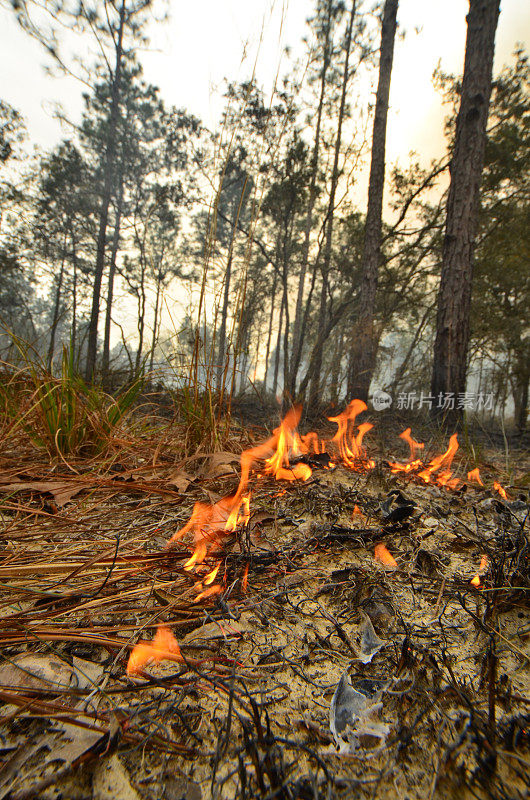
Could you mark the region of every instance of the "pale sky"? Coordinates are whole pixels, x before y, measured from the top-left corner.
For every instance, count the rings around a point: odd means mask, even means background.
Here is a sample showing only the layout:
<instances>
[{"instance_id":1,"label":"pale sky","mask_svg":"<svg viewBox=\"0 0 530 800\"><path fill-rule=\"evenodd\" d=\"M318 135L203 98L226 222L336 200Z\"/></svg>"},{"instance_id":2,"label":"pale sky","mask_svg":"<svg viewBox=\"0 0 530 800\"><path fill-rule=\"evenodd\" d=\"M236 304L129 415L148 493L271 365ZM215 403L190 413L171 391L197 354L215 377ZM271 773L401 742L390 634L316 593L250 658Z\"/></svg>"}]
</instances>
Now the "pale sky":
<instances>
[{"instance_id":1,"label":"pale sky","mask_svg":"<svg viewBox=\"0 0 530 800\"><path fill-rule=\"evenodd\" d=\"M155 29L151 49L142 56L146 77L161 88L162 97L169 104L187 108L213 127L221 109L216 87L222 87L222 79L241 80L248 77L257 58L257 76L267 90L272 87L284 44L301 54L300 40L307 33L306 18L313 12L314 0L169 0L171 18L168 24ZM432 72L440 60L444 70L459 73L463 66L468 0L401 0L398 15L399 26L407 32L405 39L396 41L388 131L388 161L405 160L412 149L425 161L442 153L442 125L446 111L432 85ZM44 73L44 51L19 29L10 12L2 7L0 11L0 96L22 112L27 120L31 140L43 147L50 147L63 135L52 113L53 102L59 100L74 118L80 116L82 87L73 80L55 80ZM530 4L524 0L501 0L501 12L496 42L496 69L508 61L517 41L527 45L530 39Z\"/></svg>"}]
</instances>

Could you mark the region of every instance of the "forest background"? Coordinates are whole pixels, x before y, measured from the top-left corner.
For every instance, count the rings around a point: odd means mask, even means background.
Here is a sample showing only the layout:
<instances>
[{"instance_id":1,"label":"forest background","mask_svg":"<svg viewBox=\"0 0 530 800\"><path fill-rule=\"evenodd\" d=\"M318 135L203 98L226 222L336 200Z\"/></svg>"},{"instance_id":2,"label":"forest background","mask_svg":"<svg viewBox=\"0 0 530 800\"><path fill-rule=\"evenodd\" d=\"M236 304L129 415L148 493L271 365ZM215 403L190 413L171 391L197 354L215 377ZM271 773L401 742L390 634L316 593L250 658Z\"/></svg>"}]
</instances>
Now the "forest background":
<instances>
[{"instance_id":1,"label":"forest background","mask_svg":"<svg viewBox=\"0 0 530 800\"><path fill-rule=\"evenodd\" d=\"M310 410L346 401L358 393L359 321L364 315L363 279L368 181L376 87L380 73L381 22L384 3L317 0L266 6L239 18L239 4L227 3L216 18L209 3L196 5L203 18L190 25L191 12L161 0L4 3L0 139L0 351L7 375L18 369L101 385L110 392L147 382L163 384L197 409L221 409L234 395L303 399ZM374 360L368 367L370 389L388 392L397 408L430 408L437 400L430 392L451 156L462 84L467 2L452 2L433 12L439 29L439 50L435 54L414 2L394 3L398 21L387 130L386 181L371 334ZM520 432L526 427L530 367L529 290L529 67L525 47L530 18L519 2L505 2L501 7L476 238L465 390L455 401L464 410L489 420L508 417ZM176 20L188 46L170 69L161 56ZM208 70L216 79L205 103ZM408 50L424 55L416 61L405 58ZM48 69L44 80L37 72L39 63ZM425 93L432 80L437 99Z\"/></svg>"}]
</instances>

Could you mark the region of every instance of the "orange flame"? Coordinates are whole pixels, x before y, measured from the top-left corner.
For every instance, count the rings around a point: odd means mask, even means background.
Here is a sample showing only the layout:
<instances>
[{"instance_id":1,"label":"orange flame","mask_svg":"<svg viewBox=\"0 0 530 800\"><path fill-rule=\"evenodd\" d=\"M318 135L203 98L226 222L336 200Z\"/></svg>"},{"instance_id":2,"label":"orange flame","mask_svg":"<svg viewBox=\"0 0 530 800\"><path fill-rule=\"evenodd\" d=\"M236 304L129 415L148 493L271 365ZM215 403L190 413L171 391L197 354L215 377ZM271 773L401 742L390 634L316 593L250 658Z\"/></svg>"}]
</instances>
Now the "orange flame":
<instances>
[{"instance_id":1,"label":"orange flame","mask_svg":"<svg viewBox=\"0 0 530 800\"><path fill-rule=\"evenodd\" d=\"M487 570L488 564L488 558L486 554L483 554L481 558L481 563L480 561L479 569L475 576L472 578L470 582L473 586L478 587L481 585L481 580L480 576Z\"/></svg>"},{"instance_id":2,"label":"orange flame","mask_svg":"<svg viewBox=\"0 0 530 800\"><path fill-rule=\"evenodd\" d=\"M342 460L345 465L352 469L358 469L362 461L362 466L372 468L375 463L371 461L366 461L366 452L362 444L364 434L374 426L370 423L364 423L358 426L358 432L356 437L353 436L352 429L355 425L356 417L362 412L367 410L367 405L362 400L353 399L342 413L334 417L328 417L328 420L337 424L338 429L332 441L336 443Z\"/></svg>"},{"instance_id":3,"label":"orange flame","mask_svg":"<svg viewBox=\"0 0 530 800\"><path fill-rule=\"evenodd\" d=\"M250 495L236 495L225 496L214 505L200 502L195 503L191 517L188 523L171 537L170 542L180 539L188 531L193 531L195 539L195 550L191 557L184 565L184 569L190 570L197 564L201 564L210 550L217 548L223 535L232 531L248 522L250 511L249 512Z\"/></svg>"},{"instance_id":4,"label":"orange flame","mask_svg":"<svg viewBox=\"0 0 530 800\"><path fill-rule=\"evenodd\" d=\"M409 427L402 432L399 437L408 443L410 451L409 462L415 461L416 457L416 451L424 448L424 443L421 443L414 440L411 435L411 428Z\"/></svg>"},{"instance_id":5,"label":"orange flame","mask_svg":"<svg viewBox=\"0 0 530 800\"><path fill-rule=\"evenodd\" d=\"M479 468L472 469L474 470L469 471L467 475L468 481L476 483L481 486L485 486L484 485L480 477Z\"/></svg>"},{"instance_id":6,"label":"orange flame","mask_svg":"<svg viewBox=\"0 0 530 800\"><path fill-rule=\"evenodd\" d=\"M389 551L383 543L375 544L374 555L376 560L377 560L386 566L392 568L397 568L397 562Z\"/></svg>"},{"instance_id":7,"label":"orange flame","mask_svg":"<svg viewBox=\"0 0 530 800\"><path fill-rule=\"evenodd\" d=\"M352 514L352 520L355 516L359 516L364 519L364 515L363 514L359 508L357 504L354 507Z\"/></svg>"},{"instance_id":8,"label":"orange flame","mask_svg":"<svg viewBox=\"0 0 530 800\"><path fill-rule=\"evenodd\" d=\"M214 584L216 585L210 586L196 596L193 602L196 603L208 598L222 593L223 587L218 584Z\"/></svg>"},{"instance_id":9,"label":"orange flame","mask_svg":"<svg viewBox=\"0 0 530 800\"><path fill-rule=\"evenodd\" d=\"M507 500L509 499L506 490L496 481L494 481L494 488L499 494L503 499Z\"/></svg>"},{"instance_id":10,"label":"orange flame","mask_svg":"<svg viewBox=\"0 0 530 800\"><path fill-rule=\"evenodd\" d=\"M130 655L127 667L127 674L132 675L141 673L144 666L150 663L157 664L163 660L176 661L181 663L185 663L178 644L175 638L169 629L164 626L159 626L152 642L153 643L141 642L135 646Z\"/></svg>"},{"instance_id":11,"label":"orange flame","mask_svg":"<svg viewBox=\"0 0 530 800\"><path fill-rule=\"evenodd\" d=\"M248 563L245 567L245 568L241 584L241 586L243 593L246 593L248 588L248 575L249 567Z\"/></svg>"},{"instance_id":12,"label":"orange flame","mask_svg":"<svg viewBox=\"0 0 530 800\"><path fill-rule=\"evenodd\" d=\"M417 474L425 483L437 482L441 485L451 488L457 488L459 481L456 479L450 480L452 473L449 469L459 446L456 432L450 438L449 446L445 453L434 458L425 469ZM440 473L433 479L434 473Z\"/></svg>"}]
</instances>

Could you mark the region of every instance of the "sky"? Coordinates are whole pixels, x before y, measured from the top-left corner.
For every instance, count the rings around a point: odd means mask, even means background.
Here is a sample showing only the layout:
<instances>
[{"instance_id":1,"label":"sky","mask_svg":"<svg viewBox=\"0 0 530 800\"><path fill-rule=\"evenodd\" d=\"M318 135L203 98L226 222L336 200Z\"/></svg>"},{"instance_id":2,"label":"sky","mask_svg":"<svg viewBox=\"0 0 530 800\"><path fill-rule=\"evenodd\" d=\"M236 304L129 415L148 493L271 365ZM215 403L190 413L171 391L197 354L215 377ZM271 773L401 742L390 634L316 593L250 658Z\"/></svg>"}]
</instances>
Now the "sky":
<instances>
[{"instance_id":1,"label":"sky","mask_svg":"<svg viewBox=\"0 0 530 800\"><path fill-rule=\"evenodd\" d=\"M240 80L248 77L254 65L260 82L270 91L282 60L283 49L287 44L296 53L302 54L301 39L307 32L306 19L313 12L313 0L169 0L170 19L167 24L153 27L151 46L142 56L146 77L160 87L162 96L167 103L186 108L214 128L222 106L220 97L223 79ZM439 62L445 71L461 73L465 48L467 0L400 0L398 22L405 36L396 41L387 136L388 161L406 161L411 150L425 162L441 154L443 146L443 119L446 112L432 84L432 73ZM79 116L82 106L81 94L83 87L73 79L54 79L45 73L46 58L40 46L19 30L10 10L0 4L0 96L20 111L26 117L31 140L42 147L52 146L64 133L53 116L54 103L59 101L74 118ZM527 45L530 39L530 4L522 0L501 0L501 12L496 40L495 69L508 62L517 41Z\"/></svg>"}]
</instances>

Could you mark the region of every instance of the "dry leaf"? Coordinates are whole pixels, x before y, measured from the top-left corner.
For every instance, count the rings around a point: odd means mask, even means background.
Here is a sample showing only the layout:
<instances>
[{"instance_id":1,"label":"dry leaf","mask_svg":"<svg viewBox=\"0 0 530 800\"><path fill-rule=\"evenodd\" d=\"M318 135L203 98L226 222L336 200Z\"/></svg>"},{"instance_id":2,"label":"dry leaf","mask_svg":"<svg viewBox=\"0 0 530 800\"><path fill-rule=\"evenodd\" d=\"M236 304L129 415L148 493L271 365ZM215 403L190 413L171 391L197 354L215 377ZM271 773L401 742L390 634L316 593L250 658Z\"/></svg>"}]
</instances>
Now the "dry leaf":
<instances>
[{"instance_id":1,"label":"dry leaf","mask_svg":"<svg viewBox=\"0 0 530 800\"><path fill-rule=\"evenodd\" d=\"M22 491L35 491L41 493L48 493L52 495L57 506L62 507L72 499L77 494L86 488L86 484L81 484L70 482L65 483L55 482L36 481L34 482L18 482L5 485L0 485L0 492L10 494Z\"/></svg>"}]
</instances>

